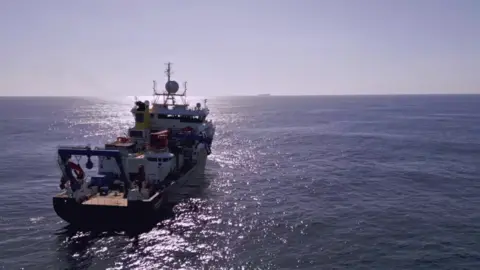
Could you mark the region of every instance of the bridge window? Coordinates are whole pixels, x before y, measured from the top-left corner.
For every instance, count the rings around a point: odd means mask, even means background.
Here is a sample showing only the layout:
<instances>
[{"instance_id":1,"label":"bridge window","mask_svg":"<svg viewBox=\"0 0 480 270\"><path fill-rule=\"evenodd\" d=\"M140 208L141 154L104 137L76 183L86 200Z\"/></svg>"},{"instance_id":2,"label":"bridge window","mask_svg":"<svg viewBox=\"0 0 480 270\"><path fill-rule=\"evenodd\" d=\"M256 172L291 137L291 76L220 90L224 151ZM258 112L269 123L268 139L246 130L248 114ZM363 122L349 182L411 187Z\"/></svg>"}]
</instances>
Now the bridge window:
<instances>
[{"instance_id":1,"label":"bridge window","mask_svg":"<svg viewBox=\"0 0 480 270\"><path fill-rule=\"evenodd\" d=\"M194 123L199 123L203 122L203 118L199 116L182 116L180 120L181 122Z\"/></svg>"},{"instance_id":2,"label":"bridge window","mask_svg":"<svg viewBox=\"0 0 480 270\"><path fill-rule=\"evenodd\" d=\"M178 115L172 115L162 114L158 114L157 117L159 119L180 119L181 122L194 123L201 123L204 121L205 117L204 115L200 116Z\"/></svg>"}]
</instances>

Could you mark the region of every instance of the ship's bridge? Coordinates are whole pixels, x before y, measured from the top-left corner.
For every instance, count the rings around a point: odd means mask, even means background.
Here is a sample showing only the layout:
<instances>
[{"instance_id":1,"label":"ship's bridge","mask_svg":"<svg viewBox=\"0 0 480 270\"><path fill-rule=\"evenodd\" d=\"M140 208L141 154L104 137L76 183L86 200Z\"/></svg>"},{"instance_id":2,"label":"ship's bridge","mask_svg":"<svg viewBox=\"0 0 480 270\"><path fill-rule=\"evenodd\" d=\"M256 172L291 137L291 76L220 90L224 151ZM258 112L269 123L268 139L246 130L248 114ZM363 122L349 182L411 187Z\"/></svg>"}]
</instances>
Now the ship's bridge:
<instances>
[{"instance_id":1,"label":"ship's bridge","mask_svg":"<svg viewBox=\"0 0 480 270\"><path fill-rule=\"evenodd\" d=\"M162 92L157 92L155 80L153 85L154 99L151 105L149 101L142 102L137 100L131 111L135 119L135 127L128 130L130 135L135 141L140 143L149 141L149 133L166 129L177 130L190 127L200 132L210 127L212 123L206 121L209 111L205 100L203 106L199 102L193 107L189 107L186 97L187 88L185 82L183 93L179 94L179 84L175 81L171 79L170 63L168 63L166 72L167 78L165 85L165 90ZM177 102L178 97L181 102Z\"/></svg>"},{"instance_id":2,"label":"ship's bridge","mask_svg":"<svg viewBox=\"0 0 480 270\"><path fill-rule=\"evenodd\" d=\"M163 104L153 104L152 109L151 107L150 113L154 115L150 115L152 116L161 115L174 115L193 116L204 117L208 116L209 112L208 110L209 109L196 107L195 109L188 108L188 104L180 105L175 105L170 108L163 106Z\"/></svg>"}]
</instances>

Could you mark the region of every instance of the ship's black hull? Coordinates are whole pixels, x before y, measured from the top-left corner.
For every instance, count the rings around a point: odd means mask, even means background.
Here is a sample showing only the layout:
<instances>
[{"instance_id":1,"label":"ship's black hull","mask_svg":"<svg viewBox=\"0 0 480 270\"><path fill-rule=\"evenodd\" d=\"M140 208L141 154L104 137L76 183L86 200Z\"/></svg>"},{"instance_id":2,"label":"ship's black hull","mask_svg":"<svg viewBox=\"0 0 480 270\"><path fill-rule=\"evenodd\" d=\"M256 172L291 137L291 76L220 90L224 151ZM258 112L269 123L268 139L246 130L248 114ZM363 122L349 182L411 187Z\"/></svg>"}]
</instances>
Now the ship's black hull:
<instances>
[{"instance_id":1,"label":"ship's black hull","mask_svg":"<svg viewBox=\"0 0 480 270\"><path fill-rule=\"evenodd\" d=\"M168 202L167 197L160 195L150 201L130 201L127 206L93 205L78 204L74 198L53 197L53 206L56 213L59 217L73 226L80 227L104 227L125 228L154 225L168 209Z\"/></svg>"}]
</instances>

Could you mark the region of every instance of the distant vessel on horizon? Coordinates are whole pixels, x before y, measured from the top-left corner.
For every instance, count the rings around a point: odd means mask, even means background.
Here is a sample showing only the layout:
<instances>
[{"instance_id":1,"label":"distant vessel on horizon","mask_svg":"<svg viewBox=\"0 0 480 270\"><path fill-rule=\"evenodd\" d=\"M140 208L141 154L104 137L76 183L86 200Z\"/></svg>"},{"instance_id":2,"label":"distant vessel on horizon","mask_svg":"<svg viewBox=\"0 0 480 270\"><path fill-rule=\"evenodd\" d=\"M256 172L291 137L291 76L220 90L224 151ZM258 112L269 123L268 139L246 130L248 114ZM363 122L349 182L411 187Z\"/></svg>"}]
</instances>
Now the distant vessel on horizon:
<instances>
[{"instance_id":1,"label":"distant vessel on horizon","mask_svg":"<svg viewBox=\"0 0 480 270\"><path fill-rule=\"evenodd\" d=\"M259 94L256 96L270 96L272 95L267 93L265 94Z\"/></svg>"}]
</instances>

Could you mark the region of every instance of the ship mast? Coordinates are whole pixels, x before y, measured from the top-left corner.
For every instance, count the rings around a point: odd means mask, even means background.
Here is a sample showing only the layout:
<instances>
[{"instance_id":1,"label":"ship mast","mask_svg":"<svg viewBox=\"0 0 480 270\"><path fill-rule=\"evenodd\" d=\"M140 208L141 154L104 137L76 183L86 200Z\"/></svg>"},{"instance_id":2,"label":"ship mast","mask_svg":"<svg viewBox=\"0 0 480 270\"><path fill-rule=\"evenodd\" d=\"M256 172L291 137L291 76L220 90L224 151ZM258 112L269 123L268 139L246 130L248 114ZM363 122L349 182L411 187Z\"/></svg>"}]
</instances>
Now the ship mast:
<instances>
[{"instance_id":1,"label":"ship mast","mask_svg":"<svg viewBox=\"0 0 480 270\"><path fill-rule=\"evenodd\" d=\"M176 81L171 79L171 75L173 74L171 67L172 64L169 62L167 63L166 64L165 74L167 77L167 81L165 84L165 89L162 93L158 93L156 87L156 81L153 82L153 86L154 94L156 102L155 103L158 101L158 96L163 96L163 106L166 107L171 106L175 106L176 102L175 96L180 96L184 104L186 104L186 98L185 100L186 92L186 81L184 84L184 92L181 94L177 94L177 93L179 89L179 85Z\"/></svg>"},{"instance_id":2,"label":"ship mast","mask_svg":"<svg viewBox=\"0 0 480 270\"><path fill-rule=\"evenodd\" d=\"M167 69L166 69L165 73L167 76L167 80L168 82L171 81L171 63L169 62L165 65L167 65Z\"/></svg>"},{"instance_id":3,"label":"ship mast","mask_svg":"<svg viewBox=\"0 0 480 270\"><path fill-rule=\"evenodd\" d=\"M167 94L168 95L164 96L164 106L172 105L175 106L175 99L174 95L176 91L175 88L178 90L178 85L175 81L171 81L171 75L172 73L171 68L171 64L169 61L168 63L166 63L167 69L166 67L165 73L167 77L167 81L165 87ZM171 100L171 104L168 104L168 101Z\"/></svg>"}]
</instances>

